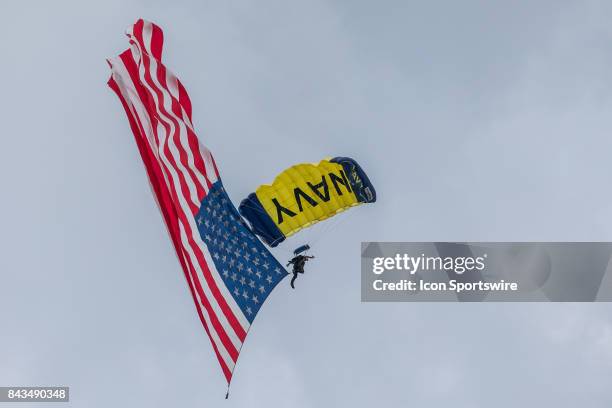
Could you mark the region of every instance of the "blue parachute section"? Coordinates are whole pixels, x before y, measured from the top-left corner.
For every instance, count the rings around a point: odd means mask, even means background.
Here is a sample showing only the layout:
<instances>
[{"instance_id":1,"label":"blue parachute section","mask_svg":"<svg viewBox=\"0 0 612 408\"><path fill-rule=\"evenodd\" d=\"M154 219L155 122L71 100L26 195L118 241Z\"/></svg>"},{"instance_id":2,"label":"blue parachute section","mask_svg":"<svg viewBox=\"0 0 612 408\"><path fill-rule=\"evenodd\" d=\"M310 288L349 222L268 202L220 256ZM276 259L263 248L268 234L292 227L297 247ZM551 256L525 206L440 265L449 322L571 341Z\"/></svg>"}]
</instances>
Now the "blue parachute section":
<instances>
[{"instance_id":1,"label":"blue parachute section","mask_svg":"<svg viewBox=\"0 0 612 408\"><path fill-rule=\"evenodd\" d=\"M247 198L242 201L239 207L240 214L249 221L252 232L258 235L265 243L271 247L274 247L286 239L285 235L280 230L266 212L255 192L251 193Z\"/></svg>"},{"instance_id":2,"label":"blue parachute section","mask_svg":"<svg viewBox=\"0 0 612 408\"><path fill-rule=\"evenodd\" d=\"M310 246L307 244L306 244L299 247L294 250L294 255L297 255L306 251L310 249Z\"/></svg>"}]
</instances>

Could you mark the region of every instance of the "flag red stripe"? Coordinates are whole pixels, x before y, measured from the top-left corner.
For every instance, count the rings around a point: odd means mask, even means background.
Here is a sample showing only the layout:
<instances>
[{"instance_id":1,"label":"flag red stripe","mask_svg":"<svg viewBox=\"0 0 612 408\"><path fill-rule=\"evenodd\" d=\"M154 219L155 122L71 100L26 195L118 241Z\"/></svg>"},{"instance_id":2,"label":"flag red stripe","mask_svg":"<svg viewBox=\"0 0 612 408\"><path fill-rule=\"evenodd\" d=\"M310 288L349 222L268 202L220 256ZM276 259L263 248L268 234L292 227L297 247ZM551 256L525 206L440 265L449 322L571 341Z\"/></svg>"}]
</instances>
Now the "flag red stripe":
<instances>
[{"instance_id":1,"label":"flag red stripe","mask_svg":"<svg viewBox=\"0 0 612 408\"><path fill-rule=\"evenodd\" d=\"M157 25L151 24L152 28L151 47L151 52L154 58L161 61L162 57L163 45L163 32Z\"/></svg>"},{"instance_id":2,"label":"flag red stripe","mask_svg":"<svg viewBox=\"0 0 612 408\"><path fill-rule=\"evenodd\" d=\"M188 117L190 122L192 123L192 108L191 101L188 95L186 90L180 80L177 80L179 92L179 102L183 107Z\"/></svg>"}]
</instances>

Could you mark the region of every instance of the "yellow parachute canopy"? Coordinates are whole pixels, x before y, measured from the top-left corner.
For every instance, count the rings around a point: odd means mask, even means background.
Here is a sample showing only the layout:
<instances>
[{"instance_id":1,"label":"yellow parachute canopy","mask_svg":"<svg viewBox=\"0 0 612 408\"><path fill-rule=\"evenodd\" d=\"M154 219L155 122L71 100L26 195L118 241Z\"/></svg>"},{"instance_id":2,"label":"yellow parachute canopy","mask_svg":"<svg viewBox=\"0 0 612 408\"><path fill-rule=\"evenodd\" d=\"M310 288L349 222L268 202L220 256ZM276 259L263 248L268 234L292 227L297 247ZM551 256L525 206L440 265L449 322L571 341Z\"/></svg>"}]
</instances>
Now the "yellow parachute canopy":
<instances>
[{"instance_id":1,"label":"yellow parachute canopy","mask_svg":"<svg viewBox=\"0 0 612 408\"><path fill-rule=\"evenodd\" d=\"M242 202L239 209L241 214L249 221L254 232L259 235L269 246L275 246L289 236L304 228L330 217L353 206L376 201L376 193L368 178L356 161L342 156L331 159L325 159L316 164L304 163L295 165L280 173L271 184L261 185Z\"/></svg>"}]
</instances>

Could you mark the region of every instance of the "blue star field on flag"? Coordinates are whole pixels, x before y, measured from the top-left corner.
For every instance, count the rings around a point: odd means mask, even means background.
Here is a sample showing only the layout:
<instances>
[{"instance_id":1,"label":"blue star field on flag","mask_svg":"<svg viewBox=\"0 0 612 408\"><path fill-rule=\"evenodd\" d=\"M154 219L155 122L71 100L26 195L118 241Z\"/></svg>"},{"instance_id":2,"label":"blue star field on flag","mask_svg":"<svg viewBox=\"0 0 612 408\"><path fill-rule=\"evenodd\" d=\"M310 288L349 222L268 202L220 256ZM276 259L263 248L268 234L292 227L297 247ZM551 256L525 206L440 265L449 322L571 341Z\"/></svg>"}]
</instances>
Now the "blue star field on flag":
<instances>
[{"instance_id":1,"label":"blue star field on flag","mask_svg":"<svg viewBox=\"0 0 612 408\"><path fill-rule=\"evenodd\" d=\"M261 242L246 226L240 215L229 198L221 182L217 181L212 187L201 203L201 207L196 216L199 231L202 239L206 244L216 268L219 272L225 284L247 319L252 323L261 306L274 288L287 274L286 270L270 253Z\"/></svg>"}]
</instances>

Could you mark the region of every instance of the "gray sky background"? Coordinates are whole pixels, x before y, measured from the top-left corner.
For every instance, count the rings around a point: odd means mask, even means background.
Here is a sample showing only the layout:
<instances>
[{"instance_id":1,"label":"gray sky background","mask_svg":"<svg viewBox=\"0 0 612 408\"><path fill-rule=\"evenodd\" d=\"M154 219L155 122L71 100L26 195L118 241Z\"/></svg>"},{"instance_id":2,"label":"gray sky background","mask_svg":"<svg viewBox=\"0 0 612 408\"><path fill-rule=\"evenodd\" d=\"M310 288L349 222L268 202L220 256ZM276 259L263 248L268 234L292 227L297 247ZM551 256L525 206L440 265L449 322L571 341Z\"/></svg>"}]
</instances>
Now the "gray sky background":
<instances>
[{"instance_id":1,"label":"gray sky background","mask_svg":"<svg viewBox=\"0 0 612 408\"><path fill-rule=\"evenodd\" d=\"M308 1L57 1L0 3L0 56L2 140L0 220L0 385L69 384L73 407L320 407L324 406L507 407L612 407L612 306L604 304L360 304L359 253L360 241L612 240L611 174L612 128L612 3L605 1ZM193 100L195 128L217 158L225 185L235 202L290 164L339 154L354 157L363 165L379 192L379 203L355 210L316 243L316 258L293 292L284 281L261 311L243 349L228 401L224 401L225 383L195 309L146 180L146 176L120 103L106 85L109 72L104 59L126 49L125 28L140 16L159 23L166 32L165 62L184 82Z\"/></svg>"}]
</instances>

